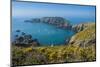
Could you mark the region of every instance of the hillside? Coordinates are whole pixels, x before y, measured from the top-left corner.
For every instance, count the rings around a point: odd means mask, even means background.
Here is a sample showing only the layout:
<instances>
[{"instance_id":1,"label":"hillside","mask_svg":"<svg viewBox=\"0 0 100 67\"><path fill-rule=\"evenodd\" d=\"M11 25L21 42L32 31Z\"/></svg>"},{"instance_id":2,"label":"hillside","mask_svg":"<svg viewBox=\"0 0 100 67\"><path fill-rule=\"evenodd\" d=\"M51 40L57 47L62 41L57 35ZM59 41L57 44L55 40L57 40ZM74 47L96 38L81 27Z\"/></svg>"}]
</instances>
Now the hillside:
<instances>
[{"instance_id":1,"label":"hillside","mask_svg":"<svg viewBox=\"0 0 100 67\"><path fill-rule=\"evenodd\" d=\"M86 25L85 23L83 27L81 27L84 29L80 30L80 31L78 30L79 32L72 36L71 41L70 39L70 44L75 44L76 45L83 46L94 45L96 42L95 38L96 40L95 36L96 38L95 27L95 23L87 23ZM79 29L79 26L80 26L82 25L79 25L78 26ZM80 28L80 29L82 28L80 27Z\"/></svg>"}]
</instances>

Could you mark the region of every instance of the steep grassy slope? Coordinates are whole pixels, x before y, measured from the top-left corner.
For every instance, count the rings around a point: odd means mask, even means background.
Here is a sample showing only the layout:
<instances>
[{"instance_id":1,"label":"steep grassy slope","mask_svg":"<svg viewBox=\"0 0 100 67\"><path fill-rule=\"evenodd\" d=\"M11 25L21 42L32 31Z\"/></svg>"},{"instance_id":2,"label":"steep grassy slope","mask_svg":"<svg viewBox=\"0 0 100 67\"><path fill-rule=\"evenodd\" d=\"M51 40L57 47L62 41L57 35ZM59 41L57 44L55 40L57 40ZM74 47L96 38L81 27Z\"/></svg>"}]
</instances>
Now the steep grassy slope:
<instances>
[{"instance_id":1,"label":"steep grassy slope","mask_svg":"<svg viewBox=\"0 0 100 67\"><path fill-rule=\"evenodd\" d=\"M72 37L70 41L70 44L73 44L83 46L93 45L97 42L95 42L96 37L95 30L95 23L89 23L84 25L87 26L81 31L77 33L73 36Z\"/></svg>"}]
</instances>

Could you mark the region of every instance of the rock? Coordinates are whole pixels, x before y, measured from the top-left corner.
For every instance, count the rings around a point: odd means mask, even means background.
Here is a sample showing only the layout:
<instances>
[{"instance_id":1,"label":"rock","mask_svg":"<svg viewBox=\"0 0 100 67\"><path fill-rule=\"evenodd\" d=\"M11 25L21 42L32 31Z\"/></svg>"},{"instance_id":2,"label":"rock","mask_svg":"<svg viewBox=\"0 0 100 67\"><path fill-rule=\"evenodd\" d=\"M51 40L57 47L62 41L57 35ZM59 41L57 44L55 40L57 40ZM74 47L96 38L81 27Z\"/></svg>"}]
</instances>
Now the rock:
<instances>
[{"instance_id":1,"label":"rock","mask_svg":"<svg viewBox=\"0 0 100 67\"><path fill-rule=\"evenodd\" d=\"M72 26L72 30L76 32L76 33L82 31L88 27L94 25L94 23L84 23L80 24L77 24Z\"/></svg>"},{"instance_id":2,"label":"rock","mask_svg":"<svg viewBox=\"0 0 100 67\"><path fill-rule=\"evenodd\" d=\"M15 35L15 39L12 43L17 46L27 47L30 46L39 46L40 45L37 39L33 39L32 36L33 35L26 34L23 32L22 31L22 35Z\"/></svg>"},{"instance_id":3,"label":"rock","mask_svg":"<svg viewBox=\"0 0 100 67\"><path fill-rule=\"evenodd\" d=\"M78 24L80 25L76 25L72 26L72 30L76 32L79 32L83 30L84 24Z\"/></svg>"},{"instance_id":4,"label":"rock","mask_svg":"<svg viewBox=\"0 0 100 67\"><path fill-rule=\"evenodd\" d=\"M21 32L21 30L16 30L16 32Z\"/></svg>"}]
</instances>

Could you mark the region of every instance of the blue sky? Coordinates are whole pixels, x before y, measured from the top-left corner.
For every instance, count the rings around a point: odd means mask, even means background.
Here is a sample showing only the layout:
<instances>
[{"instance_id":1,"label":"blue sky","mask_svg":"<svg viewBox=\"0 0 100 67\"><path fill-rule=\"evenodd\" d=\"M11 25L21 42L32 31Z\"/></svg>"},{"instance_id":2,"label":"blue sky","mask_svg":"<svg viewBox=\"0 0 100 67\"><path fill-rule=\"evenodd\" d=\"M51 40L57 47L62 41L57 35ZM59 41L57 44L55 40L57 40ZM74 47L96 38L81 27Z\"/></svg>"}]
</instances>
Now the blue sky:
<instances>
[{"instance_id":1,"label":"blue sky","mask_svg":"<svg viewBox=\"0 0 100 67\"><path fill-rule=\"evenodd\" d=\"M38 17L53 16L67 17L71 17L69 18L74 17L80 17L80 18L82 17L86 18L84 17L89 18L94 18L95 20L95 7L93 6L86 6L72 5L67 5L69 4L65 5L57 4L53 4L39 3L24 2L13 2L12 5L12 13L13 17L19 18L28 17L32 18L33 17Z\"/></svg>"}]
</instances>

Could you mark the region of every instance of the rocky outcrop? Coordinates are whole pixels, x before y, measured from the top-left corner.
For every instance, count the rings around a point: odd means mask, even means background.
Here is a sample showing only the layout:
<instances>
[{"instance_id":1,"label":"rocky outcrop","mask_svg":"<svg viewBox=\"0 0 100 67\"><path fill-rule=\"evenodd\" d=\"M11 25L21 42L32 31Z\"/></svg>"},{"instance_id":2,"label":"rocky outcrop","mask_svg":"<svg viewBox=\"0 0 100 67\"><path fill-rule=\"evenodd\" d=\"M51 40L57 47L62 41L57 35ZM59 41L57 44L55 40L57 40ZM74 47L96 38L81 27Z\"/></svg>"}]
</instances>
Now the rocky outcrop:
<instances>
[{"instance_id":1,"label":"rocky outcrop","mask_svg":"<svg viewBox=\"0 0 100 67\"><path fill-rule=\"evenodd\" d=\"M40 18L36 18L29 20L25 20L25 22L29 22L34 23L34 22L37 23L45 23L53 25L57 27L58 28L67 29L71 29L72 26L71 25L69 22L69 21L62 17L44 17Z\"/></svg>"},{"instance_id":2,"label":"rocky outcrop","mask_svg":"<svg viewBox=\"0 0 100 67\"><path fill-rule=\"evenodd\" d=\"M94 25L94 23L80 23L82 24L77 24L72 26L72 30L77 33L78 32L82 31L88 27Z\"/></svg>"},{"instance_id":3,"label":"rocky outcrop","mask_svg":"<svg viewBox=\"0 0 100 67\"><path fill-rule=\"evenodd\" d=\"M32 46L39 46L40 45L37 39L33 39L32 36L33 35L26 34L23 32L22 31L21 35L15 35L15 38L13 42L11 43L17 46L27 47ZM15 31L18 32L20 31Z\"/></svg>"},{"instance_id":4,"label":"rocky outcrop","mask_svg":"<svg viewBox=\"0 0 100 67\"><path fill-rule=\"evenodd\" d=\"M84 47L91 45L95 45L96 41L96 37L95 28L95 23L87 23L89 24L84 24L84 26L82 26L82 29L83 30L79 30L77 31L79 32L72 36L72 37L69 42L69 44L76 45L78 45ZM81 29L81 27L79 27L81 25L77 26L80 28L78 29Z\"/></svg>"},{"instance_id":5,"label":"rocky outcrop","mask_svg":"<svg viewBox=\"0 0 100 67\"><path fill-rule=\"evenodd\" d=\"M82 31L84 27L84 24L81 24L77 25L73 25L72 28L73 31L78 32Z\"/></svg>"}]
</instances>

